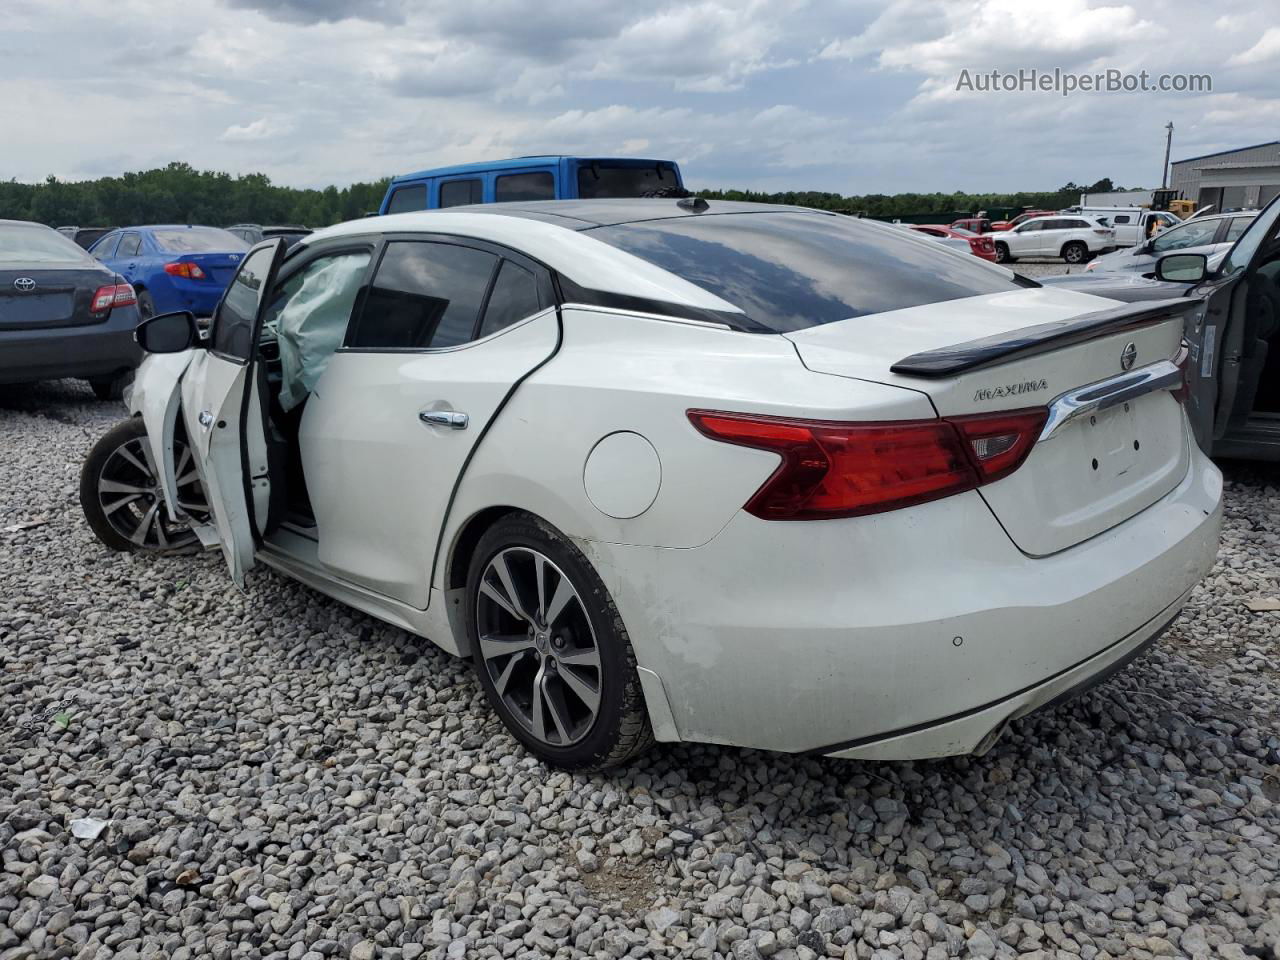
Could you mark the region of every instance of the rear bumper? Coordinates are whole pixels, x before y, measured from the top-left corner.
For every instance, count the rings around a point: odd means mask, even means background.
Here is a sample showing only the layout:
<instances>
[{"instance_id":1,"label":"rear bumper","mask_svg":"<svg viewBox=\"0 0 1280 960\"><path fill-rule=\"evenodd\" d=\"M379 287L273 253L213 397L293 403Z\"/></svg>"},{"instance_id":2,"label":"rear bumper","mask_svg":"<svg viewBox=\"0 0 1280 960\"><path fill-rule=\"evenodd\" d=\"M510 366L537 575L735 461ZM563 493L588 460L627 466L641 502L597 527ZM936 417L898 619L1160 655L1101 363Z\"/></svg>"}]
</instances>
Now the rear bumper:
<instances>
[{"instance_id":1,"label":"rear bumper","mask_svg":"<svg viewBox=\"0 0 1280 960\"><path fill-rule=\"evenodd\" d=\"M650 700L659 690L667 701L650 709L671 717L667 727L678 739L847 757L908 759L974 752L1006 723L1091 680L1159 635L1215 560L1221 520L1221 474L1197 449L1183 482L1160 501L1115 528L1047 558L1030 558L1017 549L975 492L877 516L807 523L768 523L742 513L706 546L682 550L586 543L583 547L614 595L641 667L657 676L645 686Z\"/></svg>"},{"instance_id":2,"label":"rear bumper","mask_svg":"<svg viewBox=\"0 0 1280 960\"><path fill-rule=\"evenodd\" d=\"M138 319L136 307L114 309L106 321L90 325L33 330L0 331L0 383L15 383L71 377L86 378L114 376L137 367L143 354L132 338Z\"/></svg>"},{"instance_id":3,"label":"rear bumper","mask_svg":"<svg viewBox=\"0 0 1280 960\"><path fill-rule=\"evenodd\" d=\"M211 317L222 296L224 287L216 283L178 278L171 278L166 276L163 281L156 277L154 285L147 288L151 294L158 314L179 311L188 311L198 317Z\"/></svg>"}]
</instances>

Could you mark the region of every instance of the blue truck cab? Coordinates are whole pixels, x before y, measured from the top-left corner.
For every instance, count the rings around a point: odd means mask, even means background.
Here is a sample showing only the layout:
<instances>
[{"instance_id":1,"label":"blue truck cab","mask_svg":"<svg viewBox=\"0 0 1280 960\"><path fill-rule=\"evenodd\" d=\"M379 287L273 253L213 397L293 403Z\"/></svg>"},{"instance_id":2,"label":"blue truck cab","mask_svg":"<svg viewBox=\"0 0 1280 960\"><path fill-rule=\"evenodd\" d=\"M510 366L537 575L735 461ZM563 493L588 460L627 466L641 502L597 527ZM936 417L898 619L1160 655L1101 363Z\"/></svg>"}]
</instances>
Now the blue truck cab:
<instances>
[{"instance_id":1,"label":"blue truck cab","mask_svg":"<svg viewBox=\"0 0 1280 960\"><path fill-rule=\"evenodd\" d=\"M441 167L395 177L390 183L379 210L381 215L480 203L561 199L625 198L645 196L659 190L684 190L678 164L668 160L627 158L590 158L563 156L531 156L496 161Z\"/></svg>"}]
</instances>

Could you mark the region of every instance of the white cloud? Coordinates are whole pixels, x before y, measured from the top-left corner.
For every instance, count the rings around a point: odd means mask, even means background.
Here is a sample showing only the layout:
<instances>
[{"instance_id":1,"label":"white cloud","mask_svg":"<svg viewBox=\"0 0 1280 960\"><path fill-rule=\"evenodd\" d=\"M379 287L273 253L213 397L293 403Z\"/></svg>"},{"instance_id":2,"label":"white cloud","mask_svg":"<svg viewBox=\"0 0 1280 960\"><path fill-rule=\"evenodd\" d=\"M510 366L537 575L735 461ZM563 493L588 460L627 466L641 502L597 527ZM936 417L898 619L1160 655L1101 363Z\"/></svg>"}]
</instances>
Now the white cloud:
<instances>
[{"instance_id":1,"label":"white cloud","mask_svg":"<svg viewBox=\"0 0 1280 960\"><path fill-rule=\"evenodd\" d=\"M221 135L219 139L224 142L245 142L260 141L278 137L288 132L286 128L266 118L260 118L246 124L229 126Z\"/></svg>"},{"instance_id":2,"label":"white cloud","mask_svg":"<svg viewBox=\"0 0 1280 960\"><path fill-rule=\"evenodd\" d=\"M1234 65L1251 65L1270 61L1280 58L1280 27L1269 27L1252 47L1230 58L1228 63Z\"/></svg>"}]
</instances>

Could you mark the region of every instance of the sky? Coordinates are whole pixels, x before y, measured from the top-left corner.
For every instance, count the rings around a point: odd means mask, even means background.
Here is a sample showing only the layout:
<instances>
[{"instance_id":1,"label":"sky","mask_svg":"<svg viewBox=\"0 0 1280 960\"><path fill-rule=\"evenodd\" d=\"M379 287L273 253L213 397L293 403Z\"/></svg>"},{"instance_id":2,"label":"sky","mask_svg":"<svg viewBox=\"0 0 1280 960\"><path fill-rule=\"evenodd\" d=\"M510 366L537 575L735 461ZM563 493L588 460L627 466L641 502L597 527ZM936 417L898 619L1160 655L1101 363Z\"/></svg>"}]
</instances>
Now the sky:
<instances>
[{"instance_id":1,"label":"sky","mask_svg":"<svg viewBox=\"0 0 1280 960\"><path fill-rule=\"evenodd\" d=\"M540 153L645 156L678 160L691 187L868 193L1041 190L1108 177L1125 186L1159 185L1168 122L1174 122L1173 159L1280 139L1280 31L1272 2L1153 0L1130 4L1071 0L653 0L628 4L597 0L185 0L6 0L0 43L0 179L91 178L185 161L200 169L266 173L275 183L301 187L340 185L444 164ZM1212 92L1074 93L957 89L964 74L1056 69L1068 72L1208 73Z\"/></svg>"}]
</instances>

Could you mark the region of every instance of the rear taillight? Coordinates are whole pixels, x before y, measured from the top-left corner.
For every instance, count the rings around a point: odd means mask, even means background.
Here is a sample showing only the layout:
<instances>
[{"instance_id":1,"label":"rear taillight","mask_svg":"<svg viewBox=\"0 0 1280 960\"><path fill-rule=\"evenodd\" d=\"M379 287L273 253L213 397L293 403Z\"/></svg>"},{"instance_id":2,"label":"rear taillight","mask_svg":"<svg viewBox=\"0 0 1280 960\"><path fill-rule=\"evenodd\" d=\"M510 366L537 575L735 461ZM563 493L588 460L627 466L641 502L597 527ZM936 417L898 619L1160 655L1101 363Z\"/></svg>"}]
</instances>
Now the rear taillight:
<instances>
[{"instance_id":1,"label":"rear taillight","mask_svg":"<svg viewBox=\"0 0 1280 960\"><path fill-rule=\"evenodd\" d=\"M94 314L104 313L115 307L120 307L136 304L136 295L132 286L126 283L100 286L94 293L91 301L90 312Z\"/></svg>"},{"instance_id":2,"label":"rear taillight","mask_svg":"<svg viewBox=\"0 0 1280 960\"><path fill-rule=\"evenodd\" d=\"M190 262L182 261L169 262L165 264L163 269L168 274L190 279L204 279L206 275L199 265Z\"/></svg>"},{"instance_id":3,"label":"rear taillight","mask_svg":"<svg viewBox=\"0 0 1280 960\"><path fill-rule=\"evenodd\" d=\"M972 252L976 254L989 253L994 251L994 241L989 238L984 237L982 238L969 238L969 242L971 246Z\"/></svg>"},{"instance_id":4,"label":"rear taillight","mask_svg":"<svg viewBox=\"0 0 1280 960\"><path fill-rule=\"evenodd\" d=\"M689 421L704 435L719 441L775 452L782 459L777 469L743 508L759 518L773 520L805 520L860 516L888 511L945 497L1000 479L1018 468L1031 449L1046 418L1046 409L946 419L858 423L806 420L700 410L688 410Z\"/></svg>"},{"instance_id":5,"label":"rear taillight","mask_svg":"<svg viewBox=\"0 0 1280 960\"><path fill-rule=\"evenodd\" d=\"M1113 231L1108 229L1095 228L1093 231L1094 233L1099 235L1106 236L1112 235Z\"/></svg>"}]
</instances>

